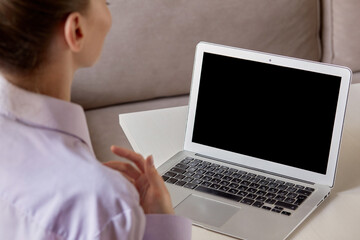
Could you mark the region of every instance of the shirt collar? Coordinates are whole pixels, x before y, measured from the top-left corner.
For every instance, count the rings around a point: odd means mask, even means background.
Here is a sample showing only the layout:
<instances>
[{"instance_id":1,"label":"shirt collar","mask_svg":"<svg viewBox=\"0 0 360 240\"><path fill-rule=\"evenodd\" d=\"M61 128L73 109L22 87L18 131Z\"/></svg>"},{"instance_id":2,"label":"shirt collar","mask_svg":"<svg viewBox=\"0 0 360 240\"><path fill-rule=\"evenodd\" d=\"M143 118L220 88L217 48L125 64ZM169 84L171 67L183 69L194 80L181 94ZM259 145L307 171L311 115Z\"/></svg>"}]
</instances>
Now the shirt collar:
<instances>
[{"instance_id":1,"label":"shirt collar","mask_svg":"<svg viewBox=\"0 0 360 240\"><path fill-rule=\"evenodd\" d=\"M78 138L85 143L86 143L92 153L93 152L85 115L83 108L79 105L51 97L27 91L12 84L5 79L0 74L0 113L12 119L26 124L35 127L43 128L64 133Z\"/></svg>"}]
</instances>

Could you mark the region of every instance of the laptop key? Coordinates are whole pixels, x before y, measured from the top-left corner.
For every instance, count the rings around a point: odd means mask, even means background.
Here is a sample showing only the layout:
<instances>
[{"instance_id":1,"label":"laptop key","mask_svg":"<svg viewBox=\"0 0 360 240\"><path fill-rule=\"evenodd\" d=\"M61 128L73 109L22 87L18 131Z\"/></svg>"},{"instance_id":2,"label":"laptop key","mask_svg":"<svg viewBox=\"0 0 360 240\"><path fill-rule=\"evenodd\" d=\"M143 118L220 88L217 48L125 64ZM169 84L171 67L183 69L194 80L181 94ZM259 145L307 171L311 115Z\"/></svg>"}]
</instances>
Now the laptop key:
<instances>
[{"instance_id":1,"label":"laptop key","mask_svg":"<svg viewBox=\"0 0 360 240\"><path fill-rule=\"evenodd\" d=\"M299 191L298 189L296 193L301 194L306 196L310 196L312 192L304 190L299 189Z\"/></svg>"},{"instance_id":2,"label":"laptop key","mask_svg":"<svg viewBox=\"0 0 360 240\"><path fill-rule=\"evenodd\" d=\"M182 186L186 184L188 182L182 181L177 181L175 184L175 185Z\"/></svg>"},{"instance_id":3,"label":"laptop key","mask_svg":"<svg viewBox=\"0 0 360 240\"><path fill-rule=\"evenodd\" d=\"M233 178L235 179L232 179L232 182L237 184L241 182L242 180L237 178Z\"/></svg>"},{"instance_id":4,"label":"laptop key","mask_svg":"<svg viewBox=\"0 0 360 240\"><path fill-rule=\"evenodd\" d=\"M267 185L271 188L275 188L280 184L275 183L271 183Z\"/></svg>"},{"instance_id":5,"label":"laptop key","mask_svg":"<svg viewBox=\"0 0 360 240\"><path fill-rule=\"evenodd\" d=\"M259 196L255 199L260 202L265 202L266 200L266 198L262 196Z\"/></svg>"},{"instance_id":6,"label":"laptop key","mask_svg":"<svg viewBox=\"0 0 360 240\"><path fill-rule=\"evenodd\" d=\"M218 173L214 175L215 178L219 178L219 179L223 178L223 176L225 175L219 174Z\"/></svg>"},{"instance_id":7,"label":"laptop key","mask_svg":"<svg viewBox=\"0 0 360 240\"><path fill-rule=\"evenodd\" d=\"M278 209L276 209L275 208L271 210L272 212L279 213L282 211Z\"/></svg>"},{"instance_id":8,"label":"laptop key","mask_svg":"<svg viewBox=\"0 0 360 240\"><path fill-rule=\"evenodd\" d=\"M236 194L238 193L238 190L233 188L232 188L228 190L229 193Z\"/></svg>"},{"instance_id":9,"label":"laptop key","mask_svg":"<svg viewBox=\"0 0 360 240\"><path fill-rule=\"evenodd\" d=\"M297 190L298 189L294 187L290 187L286 190L289 192L295 193Z\"/></svg>"},{"instance_id":10,"label":"laptop key","mask_svg":"<svg viewBox=\"0 0 360 240\"><path fill-rule=\"evenodd\" d=\"M255 194L249 193L246 197L250 199L254 199L258 196Z\"/></svg>"},{"instance_id":11,"label":"laptop key","mask_svg":"<svg viewBox=\"0 0 360 240\"><path fill-rule=\"evenodd\" d=\"M306 196L299 195L295 202L292 204L298 205L298 206L302 204L306 199Z\"/></svg>"},{"instance_id":12,"label":"laptop key","mask_svg":"<svg viewBox=\"0 0 360 240\"><path fill-rule=\"evenodd\" d=\"M187 177L192 177L190 176L194 175L194 172L186 172L183 174Z\"/></svg>"},{"instance_id":13,"label":"laptop key","mask_svg":"<svg viewBox=\"0 0 360 240\"><path fill-rule=\"evenodd\" d=\"M196 168L200 169L204 169L208 166L206 164L202 163L196 166L198 167Z\"/></svg>"},{"instance_id":14,"label":"laptop key","mask_svg":"<svg viewBox=\"0 0 360 240\"><path fill-rule=\"evenodd\" d=\"M199 163L200 162L192 161L194 162L191 162L187 165L191 167L196 167Z\"/></svg>"},{"instance_id":15,"label":"laptop key","mask_svg":"<svg viewBox=\"0 0 360 240\"><path fill-rule=\"evenodd\" d=\"M227 181L231 181L233 178L229 176L225 176L224 175L223 180Z\"/></svg>"},{"instance_id":16,"label":"laptop key","mask_svg":"<svg viewBox=\"0 0 360 240\"><path fill-rule=\"evenodd\" d=\"M225 192L229 190L230 188L226 186L221 186L219 189L219 190L224 191L225 191Z\"/></svg>"},{"instance_id":17,"label":"laptop key","mask_svg":"<svg viewBox=\"0 0 360 240\"><path fill-rule=\"evenodd\" d=\"M221 182L221 179L215 178L214 178L210 180L212 183L217 183L217 184Z\"/></svg>"},{"instance_id":18,"label":"laptop key","mask_svg":"<svg viewBox=\"0 0 360 240\"><path fill-rule=\"evenodd\" d=\"M290 192L287 196L289 198L294 198L295 199L298 195L294 193Z\"/></svg>"},{"instance_id":19,"label":"laptop key","mask_svg":"<svg viewBox=\"0 0 360 240\"><path fill-rule=\"evenodd\" d=\"M268 198L272 198L276 197L276 194L272 193L267 193L265 196Z\"/></svg>"},{"instance_id":20,"label":"laptop key","mask_svg":"<svg viewBox=\"0 0 360 240\"><path fill-rule=\"evenodd\" d=\"M189 157L185 158L185 159L181 161L181 163L186 164L190 163L193 159L194 158L190 158Z\"/></svg>"},{"instance_id":21,"label":"laptop key","mask_svg":"<svg viewBox=\"0 0 360 240\"><path fill-rule=\"evenodd\" d=\"M173 177L177 175L177 173L171 172L169 171L165 173L164 176Z\"/></svg>"},{"instance_id":22,"label":"laptop key","mask_svg":"<svg viewBox=\"0 0 360 240\"><path fill-rule=\"evenodd\" d=\"M220 184L224 186L228 186L229 184L229 182L227 181L221 181Z\"/></svg>"},{"instance_id":23,"label":"laptop key","mask_svg":"<svg viewBox=\"0 0 360 240\"><path fill-rule=\"evenodd\" d=\"M210 176L216 175L214 174L216 173L209 171L205 173L205 175Z\"/></svg>"},{"instance_id":24,"label":"laptop key","mask_svg":"<svg viewBox=\"0 0 360 240\"><path fill-rule=\"evenodd\" d=\"M202 180L198 179L194 179L192 182L192 183L197 184L197 185L202 183Z\"/></svg>"},{"instance_id":25,"label":"laptop key","mask_svg":"<svg viewBox=\"0 0 360 240\"><path fill-rule=\"evenodd\" d=\"M202 186L209 187L212 183L204 181L204 182L201 183Z\"/></svg>"},{"instance_id":26,"label":"laptop key","mask_svg":"<svg viewBox=\"0 0 360 240\"><path fill-rule=\"evenodd\" d=\"M275 206L274 209L277 209L281 211L285 209L283 207Z\"/></svg>"},{"instance_id":27,"label":"laptop key","mask_svg":"<svg viewBox=\"0 0 360 240\"><path fill-rule=\"evenodd\" d=\"M308 191L312 192L316 190L314 188L306 187L305 190Z\"/></svg>"},{"instance_id":28,"label":"laptop key","mask_svg":"<svg viewBox=\"0 0 360 240\"><path fill-rule=\"evenodd\" d=\"M272 199L270 199L270 198L265 201L265 202L269 204L275 204L276 202L276 200Z\"/></svg>"},{"instance_id":29,"label":"laptop key","mask_svg":"<svg viewBox=\"0 0 360 240\"><path fill-rule=\"evenodd\" d=\"M171 178L169 179L165 182L172 184L176 183L177 181L177 179Z\"/></svg>"},{"instance_id":30,"label":"laptop key","mask_svg":"<svg viewBox=\"0 0 360 240\"><path fill-rule=\"evenodd\" d=\"M229 186L229 187L234 188L238 188L239 186L239 185L235 183L231 183Z\"/></svg>"},{"instance_id":31,"label":"laptop key","mask_svg":"<svg viewBox=\"0 0 360 240\"><path fill-rule=\"evenodd\" d=\"M293 210L295 210L299 207L297 205L289 204L291 203L287 203L280 201L278 201L274 204L277 206Z\"/></svg>"},{"instance_id":32,"label":"laptop key","mask_svg":"<svg viewBox=\"0 0 360 240\"><path fill-rule=\"evenodd\" d=\"M283 211L280 213L286 216L290 216L291 214L292 213L285 211Z\"/></svg>"},{"instance_id":33,"label":"laptop key","mask_svg":"<svg viewBox=\"0 0 360 240\"><path fill-rule=\"evenodd\" d=\"M250 193L256 193L258 190L254 188L249 188L247 191Z\"/></svg>"},{"instance_id":34,"label":"laptop key","mask_svg":"<svg viewBox=\"0 0 360 240\"><path fill-rule=\"evenodd\" d=\"M237 202L241 200L243 198L241 197L227 193L214 189L207 188L202 186L198 186L195 190L206 193L222 197L232 200L237 201Z\"/></svg>"},{"instance_id":35,"label":"laptop key","mask_svg":"<svg viewBox=\"0 0 360 240\"><path fill-rule=\"evenodd\" d=\"M194 179L190 177L184 177L186 178L182 179L182 180L186 182L190 182Z\"/></svg>"},{"instance_id":36,"label":"laptop key","mask_svg":"<svg viewBox=\"0 0 360 240\"><path fill-rule=\"evenodd\" d=\"M265 196L266 194L266 192L261 190L260 190L255 193L259 196Z\"/></svg>"},{"instance_id":37,"label":"laptop key","mask_svg":"<svg viewBox=\"0 0 360 240\"><path fill-rule=\"evenodd\" d=\"M178 174L178 175L173 178L175 178L179 180L183 179L184 177L185 179L185 176L181 174Z\"/></svg>"},{"instance_id":38,"label":"laptop key","mask_svg":"<svg viewBox=\"0 0 360 240\"><path fill-rule=\"evenodd\" d=\"M245 180L240 183L245 186L249 186L250 184L250 182Z\"/></svg>"},{"instance_id":39,"label":"laptop key","mask_svg":"<svg viewBox=\"0 0 360 240\"><path fill-rule=\"evenodd\" d=\"M220 188L222 186L218 184L213 184L209 187L216 189Z\"/></svg>"},{"instance_id":40,"label":"laptop key","mask_svg":"<svg viewBox=\"0 0 360 240\"><path fill-rule=\"evenodd\" d=\"M278 192L278 189L275 188L272 188L268 189L268 191L269 193L273 193L274 194Z\"/></svg>"},{"instance_id":41,"label":"laptop key","mask_svg":"<svg viewBox=\"0 0 360 240\"><path fill-rule=\"evenodd\" d=\"M262 180L258 182L260 183L259 184L263 185L264 186L265 186L270 183L268 182L270 181Z\"/></svg>"},{"instance_id":42,"label":"laptop key","mask_svg":"<svg viewBox=\"0 0 360 240\"><path fill-rule=\"evenodd\" d=\"M278 201L284 201L285 199L285 197L280 195L277 195L274 199Z\"/></svg>"},{"instance_id":43,"label":"laptop key","mask_svg":"<svg viewBox=\"0 0 360 240\"><path fill-rule=\"evenodd\" d=\"M234 174L230 177L236 178L234 179L239 178L243 175L239 173L234 172L236 173L232 173Z\"/></svg>"},{"instance_id":44,"label":"laptop key","mask_svg":"<svg viewBox=\"0 0 360 240\"><path fill-rule=\"evenodd\" d=\"M182 174L186 172L186 170L179 168L175 167L170 170L173 172Z\"/></svg>"},{"instance_id":45,"label":"laptop key","mask_svg":"<svg viewBox=\"0 0 360 240\"><path fill-rule=\"evenodd\" d=\"M258 189L264 191L266 191L270 188L264 185L261 185Z\"/></svg>"},{"instance_id":46,"label":"laptop key","mask_svg":"<svg viewBox=\"0 0 360 240\"><path fill-rule=\"evenodd\" d=\"M191 183L187 183L183 186L187 188L194 189L197 185L198 184Z\"/></svg>"},{"instance_id":47,"label":"laptop key","mask_svg":"<svg viewBox=\"0 0 360 240\"><path fill-rule=\"evenodd\" d=\"M257 201L255 203L254 202L252 206L260 208L263 206L263 202Z\"/></svg>"},{"instance_id":48,"label":"laptop key","mask_svg":"<svg viewBox=\"0 0 360 240\"><path fill-rule=\"evenodd\" d=\"M286 198L284 201L287 203L294 203L295 201L295 199L291 198Z\"/></svg>"},{"instance_id":49,"label":"laptop key","mask_svg":"<svg viewBox=\"0 0 360 240\"><path fill-rule=\"evenodd\" d=\"M280 185L277 187L277 188L281 190L286 190L288 187L284 184Z\"/></svg>"},{"instance_id":50,"label":"laptop key","mask_svg":"<svg viewBox=\"0 0 360 240\"><path fill-rule=\"evenodd\" d=\"M202 178L202 175L200 174L196 174L192 176L193 178L198 179Z\"/></svg>"},{"instance_id":51,"label":"laptop key","mask_svg":"<svg viewBox=\"0 0 360 240\"><path fill-rule=\"evenodd\" d=\"M267 181L271 182L275 182L276 180L272 178L266 178Z\"/></svg>"},{"instance_id":52,"label":"laptop key","mask_svg":"<svg viewBox=\"0 0 360 240\"><path fill-rule=\"evenodd\" d=\"M204 181L209 181L213 178L209 176L205 176L201 179Z\"/></svg>"},{"instance_id":53,"label":"laptop key","mask_svg":"<svg viewBox=\"0 0 360 240\"><path fill-rule=\"evenodd\" d=\"M269 211L271 210L271 207L265 206L264 206L261 208Z\"/></svg>"},{"instance_id":54,"label":"laptop key","mask_svg":"<svg viewBox=\"0 0 360 240\"><path fill-rule=\"evenodd\" d=\"M189 167L187 165L182 163L178 163L178 165L177 163L175 167L182 169L186 169Z\"/></svg>"},{"instance_id":55,"label":"laptop key","mask_svg":"<svg viewBox=\"0 0 360 240\"><path fill-rule=\"evenodd\" d=\"M245 191L249 188L248 187L241 185L237 188L241 191Z\"/></svg>"},{"instance_id":56,"label":"laptop key","mask_svg":"<svg viewBox=\"0 0 360 240\"><path fill-rule=\"evenodd\" d=\"M251 199L245 198L242 200L241 199L241 203L247 204L248 205L252 205L255 201Z\"/></svg>"},{"instance_id":57,"label":"laptop key","mask_svg":"<svg viewBox=\"0 0 360 240\"><path fill-rule=\"evenodd\" d=\"M198 169L195 167L191 167L186 170L189 172L196 172Z\"/></svg>"},{"instance_id":58,"label":"laptop key","mask_svg":"<svg viewBox=\"0 0 360 240\"><path fill-rule=\"evenodd\" d=\"M245 197L248 193L244 191L240 191L236 194L243 197Z\"/></svg>"}]
</instances>

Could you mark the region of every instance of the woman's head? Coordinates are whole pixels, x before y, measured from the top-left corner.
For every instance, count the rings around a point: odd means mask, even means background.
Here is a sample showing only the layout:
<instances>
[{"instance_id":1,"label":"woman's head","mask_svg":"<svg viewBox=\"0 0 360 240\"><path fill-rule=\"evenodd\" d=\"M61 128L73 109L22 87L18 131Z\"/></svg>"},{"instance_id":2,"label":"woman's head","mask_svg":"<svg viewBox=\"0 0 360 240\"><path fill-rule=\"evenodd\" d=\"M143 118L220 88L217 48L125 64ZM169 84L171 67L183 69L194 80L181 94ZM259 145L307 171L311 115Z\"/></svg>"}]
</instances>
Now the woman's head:
<instances>
[{"instance_id":1,"label":"woman's head","mask_svg":"<svg viewBox=\"0 0 360 240\"><path fill-rule=\"evenodd\" d=\"M59 30L59 27L65 26L68 17L73 13L78 13L79 16L87 16L85 20L92 24L100 24L104 25L106 23L91 23L92 20L99 20L94 11L95 8L106 4L104 0L0 0L0 70L12 73L28 73L33 71L40 67L46 60L47 52L55 33ZM103 11L103 15L108 15L104 11L108 11L106 5ZM108 17L103 17L102 22L108 21Z\"/></svg>"}]
</instances>

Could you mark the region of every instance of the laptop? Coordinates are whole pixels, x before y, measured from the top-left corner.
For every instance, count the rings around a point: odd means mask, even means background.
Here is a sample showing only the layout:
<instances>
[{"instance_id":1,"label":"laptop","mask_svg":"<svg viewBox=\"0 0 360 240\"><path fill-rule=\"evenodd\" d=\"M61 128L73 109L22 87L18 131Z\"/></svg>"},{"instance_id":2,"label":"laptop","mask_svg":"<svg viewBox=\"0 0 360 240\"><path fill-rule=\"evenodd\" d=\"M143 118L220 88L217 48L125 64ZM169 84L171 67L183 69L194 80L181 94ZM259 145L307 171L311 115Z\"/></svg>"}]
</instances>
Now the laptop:
<instances>
[{"instance_id":1,"label":"laptop","mask_svg":"<svg viewBox=\"0 0 360 240\"><path fill-rule=\"evenodd\" d=\"M158 168L169 190L176 214L190 218L195 225L237 238L250 240L285 239L328 197L334 185L345 112L352 73L348 68L293 58L202 42L197 45L195 57L184 146L184 150L178 153Z\"/></svg>"}]
</instances>

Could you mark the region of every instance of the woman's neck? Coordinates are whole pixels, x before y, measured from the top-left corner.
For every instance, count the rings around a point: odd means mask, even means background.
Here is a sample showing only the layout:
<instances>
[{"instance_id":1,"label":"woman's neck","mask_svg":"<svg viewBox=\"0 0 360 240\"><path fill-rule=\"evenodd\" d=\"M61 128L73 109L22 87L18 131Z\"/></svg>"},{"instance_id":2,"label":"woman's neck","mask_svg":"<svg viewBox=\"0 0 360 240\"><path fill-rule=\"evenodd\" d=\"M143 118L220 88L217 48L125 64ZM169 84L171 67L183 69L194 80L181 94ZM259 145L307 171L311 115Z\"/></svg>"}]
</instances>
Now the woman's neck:
<instances>
[{"instance_id":1,"label":"woman's neck","mask_svg":"<svg viewBox=\"0 0 360 240\"><path fill-rule=\"evenodd\" d=\"M39 72L24 76L25 75L6 74L3 73L4 76L8 81L17 86L28 91L45 95L67 101L70 101L71 95L71 85L73 77L73 73L69 71L60 71L59 69L47 70L43 69L40 74Z\"/></svg>"},{"instance_id":2,"label":"woman's neck","mask_svg":"<svg viewBox=\"0 0 360 240\"><path fill-rule=\"evenodd\" d=\"M70 101L71 95L71 86L74 74L77 68L72 59L69 51L65 51L61 49L61 45L57 45L55 40L54 45L50 47L49 54L47 60L42 66L28 74L20 74L2 73L7 80L13 84L21 88L37 93L50 96L56 98L67 101Z\"/></svg>"}]
</instances>

